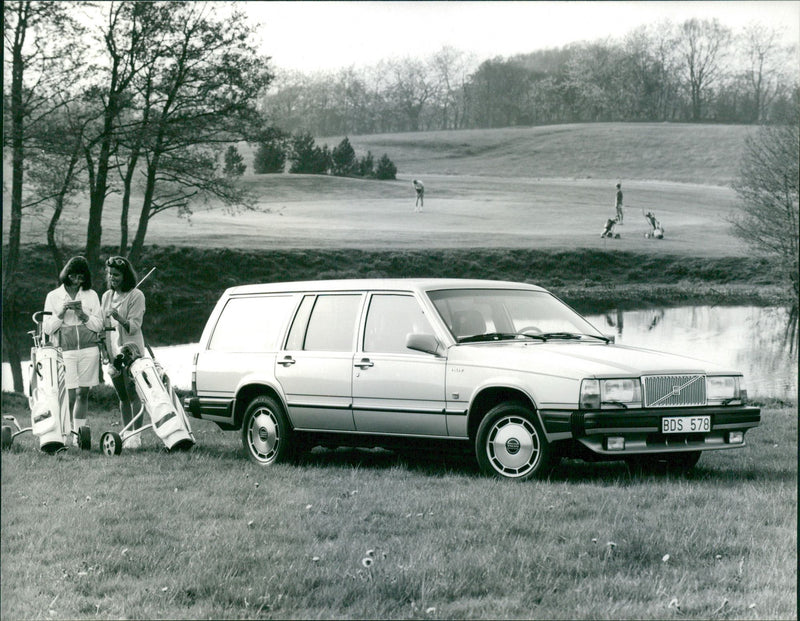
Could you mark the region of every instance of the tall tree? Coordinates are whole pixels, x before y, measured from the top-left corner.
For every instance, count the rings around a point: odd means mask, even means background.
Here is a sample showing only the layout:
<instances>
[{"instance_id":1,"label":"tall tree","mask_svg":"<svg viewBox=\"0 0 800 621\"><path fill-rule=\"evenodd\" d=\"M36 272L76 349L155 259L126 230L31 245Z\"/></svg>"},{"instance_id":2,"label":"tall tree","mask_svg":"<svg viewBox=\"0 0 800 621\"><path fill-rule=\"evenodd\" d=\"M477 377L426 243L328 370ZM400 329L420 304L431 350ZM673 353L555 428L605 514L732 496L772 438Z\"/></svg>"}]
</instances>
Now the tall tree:
<instances>
[{"instance_id":1,"label":"tall tree","mask_svg":"<svg viewBox=\"0 0 800 621\"><path fill-rule=\"evenodd\" d=\"M791 66L791 60L784 46L780 45L777 31L756 23L746 27L741 37L746 62L744 73L749 87L753 105L753 111L751 119L753 122L766 121L769 104L780 91L784 82L782 74L783 67Z\"/></svg>"},{"instance_id":2,"label":"tall tree","mask_svg":"<svg viewBox=\"0 0 800 621\"><path fill-rule=\"evenodd\" d=\"M786 117L773 124L762 125L757 133L747 139L740 172L734 186L740 201L740 213L734 224L734 232L756 251L771 258L776 272L782 274L794 295L793 301L796 306L800 292L800 268L798 264L800 215L800 127L797 122L800 117L800 92L796 89L794 95L793 108Z\"/></svg>"},{"instance_id":3,"label":"tall tree","mask_svg":"<svg viewBox=\"0 0 800 621\"><path fill-rule=\"evenodd\" d=\"M679 49L684 62L685 78L690 94L691 102L691 119L696 122L703 118L703 107L706 102L709 90L721 78L724 66L723 61L731 39L731 32L716 19L710 20L689 19L681 24L680 29Z\"/></svg>"},{"instance_id":4,"label":"tall tree","mask_svg":"<svg viewBox=\"0 0 800 621\"><path fill-rule=\"evenodd\" d=\"M257 53L253 28L243 13L235 9L224 15L219 4L212 2L159 2L152 4L161 10L159 40L163 39L162 54L152 61L161 69L154 79L153 96L146 106L152 109L150 120L142 125L145 132L143 196L135 235L128 258L135 260L141 255L150 219L164 211L174 209L180 214L190 215L193 203L213 202L229 209L251 206L247 192L233 179L219 172L218 145L253 137L262 124L255 106L259 96L273 79L266 59Z\"/></svg>"},{"instance_id":5,"label":"tall tree","mask_svg":"<svg viewBox=\"0 0 800 621\"><path fill-rule=\"evenodd\" d=\"M18 0L3 4L4 30L4 64L8 70L4 71L4 125L11 130L3 132L3 145L10 148L12 173L10 220L7 251L3 265L3 320L2 331L6 354L11 365L14 390L22 391L21 351L22 347L20 335L24 333L17 310L18 269L21 241L25 172L24 168L33 137L32 126L61 107L68 98L65 75L69 75L70 62L80 47L71 36L80 27L70 21L64 3Z\"/></svg>"}]
</instances>

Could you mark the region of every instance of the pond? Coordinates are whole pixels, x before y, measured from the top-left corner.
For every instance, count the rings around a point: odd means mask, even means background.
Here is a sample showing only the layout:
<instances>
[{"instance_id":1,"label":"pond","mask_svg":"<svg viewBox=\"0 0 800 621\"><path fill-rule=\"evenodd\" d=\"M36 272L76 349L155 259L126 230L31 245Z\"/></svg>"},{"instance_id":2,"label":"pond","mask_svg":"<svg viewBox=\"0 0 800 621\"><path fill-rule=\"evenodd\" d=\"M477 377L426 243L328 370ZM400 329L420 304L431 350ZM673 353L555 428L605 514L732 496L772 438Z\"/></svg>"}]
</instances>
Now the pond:
<instances>
[{"instance_id":1,"label":"pond","mask_svg":"<svg viewBox=\"0 0 800 621\"><path fill-rule=\"evenodd\" d=\"M743 306L735 307L707 306L689 306L673 308L617 311L603 314L586 314L587 319L604 333L615 336L617 343L669 352L715 362L743 372L750 397L776 398L788 401L796 400L798 385L797 335L797 318L784 308ZM197 345L190 344L155 348L155 355L167 371L175 385L187 389L190 385L191 362ZM11 390L10 367L3 363L2 390Z\"/></svg>"}]
</instances>

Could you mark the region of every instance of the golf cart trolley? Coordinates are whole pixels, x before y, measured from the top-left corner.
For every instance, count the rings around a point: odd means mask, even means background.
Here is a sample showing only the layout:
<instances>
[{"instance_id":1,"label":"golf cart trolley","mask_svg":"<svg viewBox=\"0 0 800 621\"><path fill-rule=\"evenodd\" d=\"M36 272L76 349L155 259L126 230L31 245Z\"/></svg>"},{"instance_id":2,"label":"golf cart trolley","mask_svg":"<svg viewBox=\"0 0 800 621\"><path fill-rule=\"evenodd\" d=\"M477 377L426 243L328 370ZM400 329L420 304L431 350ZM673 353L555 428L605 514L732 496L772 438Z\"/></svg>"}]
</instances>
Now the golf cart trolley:
<instances>
[{"instance_id":1,"label":"golf cart trolley","mask_svg":"<svg viewBox=\"0 0 800 621\"><path fill-rule=\"evenodd\" d=\"M29 386L29 404L31 412L31 426L23 429L13 416L3 416L3 421L12 423L14 427L3 424L2 429L2 450L11 446L15 437L30 430L38 440L40 450L49 454L53 454L66 450L71 435L77 436L77 444L81 450L89 450L91 446L91 432L89 426L82 426L73 431L69 405L69 400L65 383L65 372L62 351L43 330L43 317L53 313L45 311L39 311L32 316L36 329L29 332L33 339L34 345L31 351Z\"/></svg>"},{"instance_id":2,"label":"golf cart trolley","mask_svg":"<svg viewBox=\"0 0 800 621\"><path fill-rule=\"evenodd\" d=\"M145 358L137 345L130 343L123 346L121 352L112 362L113 372L119 373L130 372L142 406L120 433L110 431L102 434L100 442L101 450L105 455L118 455L122 452L123 440L137 435L149 428L162 440L168 451L188 450L196 443L186 414L180 400L163 368L152 358ZM132 426L144 416L145 410L149 416L151 423L134 430Z\"/></svg>"}]
</instances>

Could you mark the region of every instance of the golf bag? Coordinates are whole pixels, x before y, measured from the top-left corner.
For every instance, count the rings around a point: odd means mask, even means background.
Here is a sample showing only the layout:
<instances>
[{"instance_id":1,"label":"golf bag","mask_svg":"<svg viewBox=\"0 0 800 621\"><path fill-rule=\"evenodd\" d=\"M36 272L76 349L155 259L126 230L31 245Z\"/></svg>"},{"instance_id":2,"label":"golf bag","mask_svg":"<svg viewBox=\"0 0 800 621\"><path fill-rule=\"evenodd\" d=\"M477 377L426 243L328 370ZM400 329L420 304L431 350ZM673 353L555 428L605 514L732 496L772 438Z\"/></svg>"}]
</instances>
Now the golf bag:
<instances>
[{"instance_id":1,"label":"golf bag","mask_svg":"<svg viewBox=\"0 0 800 621\"><path fill-rule=\"evenodd\" d=\"M663 239L664 235L664 230L659 221L657 220L652 212L648 212L645 214L645 218L650 226L651 230L647 233L645 235L646 238L650 238Z\"/></svg>"},{"instance_id":2,"label":"golf bag","mask_svg":"<svg viewBox=\"0 0 800 621\"><path fill-rule=\"evenodd\" d=\"M621 236L618 234L613 233L618 222L617 218L609 218L606 222L600 236L602 238L611 237L615 238L619 238Z\"/></svg>"},{"instance_id":3,"label":"golf bag","mask_svg":"<svg viewBox=\"0 0 800 621\"><path fill-rule=\"evenodd\" d=\"M142 410L147 412L151 422L149 426L162 441L168 450L185 450L191 448L195 443L188 419L178 396L165 372L153 358L145 358L137 345L129 343L124 346L114 362L115 366L123 372L126 366L130 373L138 396L142 404ZM121 438L110 432L103 435L101 445L106 454L120 454L122 446ZM131 433L135 434L148 428L144 427ZM141 410L135 417L137 418L143 414Z\"/></svg>"},{"instance_id":4,"label":"golf bag","mask_svg":"<svg viewBox=\"0 0 800 621\"><path fill-rule=\"evenodd\" d=\"M69 400L65 383L65 370L62 352L44 331L42 318L49 312L42 311L34 314L33 319L37 326L36 330L31 332L35 344L31 351L29 386L29 405L31 412L31 432L38 440L40 450L49 453L53 453L65 448L68 441L73 433L78 436L78 444L82 450L89 450L91 443L90 429L84 426L76 430L72 429Z\"/></svg>"}]
</instances>

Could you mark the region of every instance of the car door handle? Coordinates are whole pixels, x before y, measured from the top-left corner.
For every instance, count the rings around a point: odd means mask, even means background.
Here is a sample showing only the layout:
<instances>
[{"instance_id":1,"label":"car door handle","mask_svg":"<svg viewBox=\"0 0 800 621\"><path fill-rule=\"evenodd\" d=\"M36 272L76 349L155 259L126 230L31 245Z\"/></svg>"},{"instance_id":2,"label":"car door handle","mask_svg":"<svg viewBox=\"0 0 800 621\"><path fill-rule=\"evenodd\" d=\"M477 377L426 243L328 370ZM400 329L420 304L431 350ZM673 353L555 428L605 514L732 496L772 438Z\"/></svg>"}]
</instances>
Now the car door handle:
<instances>
[{"instance_id":1,"label":"car door handle","mask_svg":"<svg viewBox=\"0 0 800 621\"><path fill-rule=\"evenodd\" d=\"M295 364L296 361L290 356L286 356L283 360L278 361L278 364L282 365L285 367Z\"/></svg>"},{"instance_id":2,"label":"car door handle","mask_svg":"<svg viewBox=\"0 0 800 621\"><path fill-rule=\"evenodd\" d=\"M364 358L359 362L354 363L354 366L363 369L368 368L374 366L374 363L367 358Z\"/></svg>"}]
</instances>

